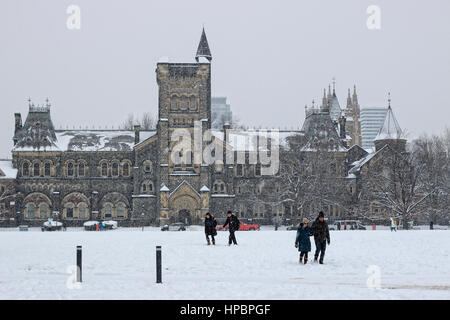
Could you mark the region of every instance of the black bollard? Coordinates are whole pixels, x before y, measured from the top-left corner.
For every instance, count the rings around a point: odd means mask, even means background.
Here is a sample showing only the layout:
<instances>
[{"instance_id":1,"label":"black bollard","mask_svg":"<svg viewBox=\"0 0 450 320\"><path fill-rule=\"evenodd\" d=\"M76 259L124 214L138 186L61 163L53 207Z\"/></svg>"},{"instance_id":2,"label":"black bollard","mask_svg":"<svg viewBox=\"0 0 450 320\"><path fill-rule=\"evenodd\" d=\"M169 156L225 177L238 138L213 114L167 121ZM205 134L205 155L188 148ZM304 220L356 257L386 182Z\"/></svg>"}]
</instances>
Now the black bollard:
<instances>
[{"instance_id":1,"label":"black bollard","mask_svg":"<svg viewBox=\"0 0 450 320\"><path fill-rule=\"evenodd\" d=\"M162 283L162 265L161 246L156 246L156 283Z\"/></svg>"},{"instance_id":2,"label":"black bollard","mask_svg":"<svg viewBox=\"0 0 450 320\"><path fill-rule=\"evenodd\" d=\"M82 246L77 246L77 282L82 282Z\"/></svg>"}]
</instances>

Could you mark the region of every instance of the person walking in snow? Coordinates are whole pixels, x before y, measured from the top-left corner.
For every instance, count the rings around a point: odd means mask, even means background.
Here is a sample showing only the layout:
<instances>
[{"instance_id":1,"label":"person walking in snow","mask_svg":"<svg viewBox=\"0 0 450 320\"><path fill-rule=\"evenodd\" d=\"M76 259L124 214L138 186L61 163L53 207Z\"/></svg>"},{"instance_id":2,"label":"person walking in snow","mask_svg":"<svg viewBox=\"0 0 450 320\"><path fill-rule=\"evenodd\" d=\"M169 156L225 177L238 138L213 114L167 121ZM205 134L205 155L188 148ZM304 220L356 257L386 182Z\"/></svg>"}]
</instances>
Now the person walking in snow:
<instances>
[{"instance_id":1,"label":"person walking in snow","mask_svg":"<svg viewBox=\"0 0 450 320\"><path fill-rule=\"evenodd\" d=\"M396 231L396 224L394 219L392 218L390 218L391 224L390 223L390 228L391 232L394 231Z\"/></svg>"},{"instance_id":2,"label":"person walking in snow","mask_svg":"<svg viewBox=\"0 0 450 320\"><path fill-rule=\"evenodd\" d=\"M210 245L211 243L209 236L210 237L211 235L212 244L215 245L215 240L214 236L218 235L217 234L216 228L217 224L217 222L215 218L208 212L205 217L205 233L207 241L207 245Z\"/></svg>"},{"instance_id":3,"label":"person walking in snow","mask_svg":"<svg viewBox=\"0 0 450 320\"><path fill-rule=\"evenodd\" d=\"M311 230L314 236L315 243L316 249L314 258L315 263L319 257L319 252L320 254L319 264L323 264L324 257L326 248L326 244L330 245L330 237L328 225L324 218L324 214L321 210L318 216L312 225Z\"/></svg>"},{"instance_id":4,"label":"person walking in snow","mask_svg":"<svg viewBox=\"0 0 450 320\"><path fill-rule=\"evenodd\" d=\"M308 224L309 222L307 218L303 218L303 223L298 225L297 233L296 237L295 246L298 250L300 252L299 263L303 263L302 262L303 256L304 258L304 264L306 264L308 260L308 254L311 250L311 245L310 236L312 236L311 229Z\"/></svg>"},{"instance_id":5,"label":"person walking in snow","mask_svg":"<svg viewBox=\"0 0 450 320\"><path fill-rule=\"evenodd\" d=\"M232 243L237 246L237 242L235 236L235 231L237 231L239 229L240 223L239 219L234 215L233 215L231 211L228 211L227 214L227 218L223 227L224 229L228 224L229 228L229 247Z\"/></svg>"},{"instance_id":6,"label":"person walking in snow","mask_svg":"<svg viewBox=\"0 0 450 320\"><path fill-rule=\"evenodd\" d=\"M434 225L433 221L430 221L430 230L433 230L433 223Z\"/></svg>"}]
</instances>

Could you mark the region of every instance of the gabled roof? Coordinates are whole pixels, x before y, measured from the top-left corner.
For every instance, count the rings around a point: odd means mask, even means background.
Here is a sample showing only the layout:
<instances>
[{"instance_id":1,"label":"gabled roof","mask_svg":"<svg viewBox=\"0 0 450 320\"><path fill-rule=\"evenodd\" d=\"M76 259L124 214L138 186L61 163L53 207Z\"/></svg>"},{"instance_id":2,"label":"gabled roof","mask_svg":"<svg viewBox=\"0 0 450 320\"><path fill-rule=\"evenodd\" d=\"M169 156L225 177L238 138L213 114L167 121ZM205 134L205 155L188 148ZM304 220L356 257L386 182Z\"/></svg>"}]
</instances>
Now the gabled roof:
<instances>
[{"instance_id":1,"label":"gabled roof","mask_svg":"<svg viewBox=\"0 0 450 320\"><path fill-rule=\"evenodd\" d=\"M391 106L389 105L384 122L378 133L378 134L374 140L375 141L379 140L396 139L403 139L403 133L393 113Z\"/></svg>"},{"instance_id":2,"label":"gabled roof","mask_svg":"<svg viewBox=\"0 0 450 320\"><path fill-rule=\"evenodd\" d=\"M201 38L198 47L197 52L195 58L197 62L199 62L199 58L202 57L206 58L209 62L210 61L212 60L212 56L210 50L206 36L206 34L204 29L203 27Z\"/></svg>"},{"instance_id":3,"label":"gabled roof","mask_svg":"<svg viewBox=\"0 0 450 320\"><path fill-rule=\"evenodd\" d=\"M18 170L13 168L13 165L11 160L0 160L0 179L16 179Z\"/></svg>"},{"instance_id":4,"label":"gabled roof","mask_svg":"<svg viewBox=\"0 0 450 320\"><path fill-rule=\"evenodd\" d=\"M342 109L341 108L337 97L334 91L331 98L328 102L329 104L329 109L330 115L333 121L338 121L342 113Z\"/></svg>"}]
</instances>

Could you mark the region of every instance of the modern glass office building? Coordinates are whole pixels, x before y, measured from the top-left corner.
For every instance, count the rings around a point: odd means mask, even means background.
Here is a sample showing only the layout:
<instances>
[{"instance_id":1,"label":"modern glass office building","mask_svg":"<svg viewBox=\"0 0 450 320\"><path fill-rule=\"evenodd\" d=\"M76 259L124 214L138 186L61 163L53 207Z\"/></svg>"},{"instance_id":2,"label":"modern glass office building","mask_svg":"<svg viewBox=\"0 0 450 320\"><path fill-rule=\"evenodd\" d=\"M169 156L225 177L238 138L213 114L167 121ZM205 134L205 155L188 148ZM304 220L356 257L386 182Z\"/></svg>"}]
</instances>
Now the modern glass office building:
<instances>
[{"instance_id":1,"label":"modern glass office building","mask_svg":"<svg viewBox=\"0 0 450 320\"><path fill-rule=\"evenodd\" d=\"M369 108L362 108L360 112L361 131L362 141L362 147L365 149L370 149L374 148L374 140L378 133L385 119L388 109L389 108L383 107L371 107Z\"/></svg>"},{"instance_id":2,"label":"modern glass office building","mask_svg":"<svg viewBox=\"0 0 450 320\"><path fill-rule=\"evenodd\" d=\"M232 122L232 113L231 108L229 104L227 104L227 97L211 97L211 114L212 122L211 126L214 128L219 129L223 128L223 124L228 122L230 125Z\"/></svg>"}]
</instances>

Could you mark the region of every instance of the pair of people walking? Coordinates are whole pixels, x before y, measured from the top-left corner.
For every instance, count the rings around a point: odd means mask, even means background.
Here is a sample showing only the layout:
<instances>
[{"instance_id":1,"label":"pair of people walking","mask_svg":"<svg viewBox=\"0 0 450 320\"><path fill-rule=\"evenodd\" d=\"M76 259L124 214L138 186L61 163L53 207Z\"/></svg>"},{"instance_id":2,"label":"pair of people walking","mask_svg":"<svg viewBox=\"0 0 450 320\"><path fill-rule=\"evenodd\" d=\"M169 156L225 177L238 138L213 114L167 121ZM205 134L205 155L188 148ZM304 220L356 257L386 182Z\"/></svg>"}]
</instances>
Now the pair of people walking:
<instances>
[{"instance_id":1,"label":"pair of people walking","mask_svg":"<svg viewBox=\"0 0 450 320\"><path fill-rule=\"evenodd\" d=\"M229 240L228 245L230 246L232 243L237 246L237 241L235 235L235 231L239 230L240 223L239 219L234 215L233 215L231 211L227 211L227 218L223 227L224 229L228 224L229 234ZM217 233L216 229L217 223L216 219L208 212L205 217L205 232L208 246L211 244L209 237L211 237L212 244L215 245L215 237Z\"/></svg>"},{"instance_id":2,"label":"pair of people walking","mask_svg":"<svg viewBox=\"0 0 450 320\"><path fill-rule=\"evenodd\" d=\"M323 264L325 254L326 246L330 244L330 238L328 225L324 219L324 213L321 211L316 219L313 223L311 227L309 227L309 220L306 218L304 218L302 223L300 223L298 228L296 237L295 246L299 250L300 254L299 262L306 264L308 260L308 254L311 250L311 244L310 237L314 235L314 238L316 249L314 256L314 262L317 262L318 258L320 264Z\"/></svg>"}]
</instances>

